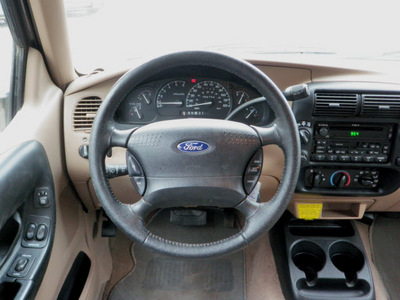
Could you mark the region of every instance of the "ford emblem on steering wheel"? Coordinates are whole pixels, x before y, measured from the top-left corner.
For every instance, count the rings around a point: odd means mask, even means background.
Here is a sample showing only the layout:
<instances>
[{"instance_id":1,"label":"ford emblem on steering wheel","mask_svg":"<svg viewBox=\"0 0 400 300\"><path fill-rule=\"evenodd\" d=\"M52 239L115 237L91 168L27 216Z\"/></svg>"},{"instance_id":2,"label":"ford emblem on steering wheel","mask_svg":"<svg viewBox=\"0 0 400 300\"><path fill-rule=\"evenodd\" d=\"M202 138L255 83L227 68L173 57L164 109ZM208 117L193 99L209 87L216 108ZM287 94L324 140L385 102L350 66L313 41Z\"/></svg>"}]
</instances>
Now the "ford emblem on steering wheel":
<instances>
[{"instance_id":1,"label":"ford emblem on steering wheel","mask_svg":"<svg viewBox=\"0 0 400 300\"><path fill-rule=\"evenodd\" d=\"M209 147L210 146L206 143L201 141L186 141L179 143L177 146L178 150L179 150L183 152L199 152L207 150Z\"/></svg>"}]
</instances>

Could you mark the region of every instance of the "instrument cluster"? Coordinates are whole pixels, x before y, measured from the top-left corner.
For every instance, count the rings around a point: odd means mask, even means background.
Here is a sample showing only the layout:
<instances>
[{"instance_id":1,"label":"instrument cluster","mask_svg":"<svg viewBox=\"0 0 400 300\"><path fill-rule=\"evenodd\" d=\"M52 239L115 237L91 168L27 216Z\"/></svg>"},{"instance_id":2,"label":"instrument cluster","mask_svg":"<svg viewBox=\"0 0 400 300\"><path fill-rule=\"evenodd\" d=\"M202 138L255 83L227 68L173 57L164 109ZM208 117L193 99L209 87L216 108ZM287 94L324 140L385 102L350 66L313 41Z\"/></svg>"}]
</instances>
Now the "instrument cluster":
<instances>
[{"instance_id":1,"label":"instrument cluster","mask_svg":"<svg viewBox=\"0 0 400 300\"><path fill-rule=\"evenodd\" d=\"M243 84L230 81L201 77L199 78L175 78L150 82L136 88L124 99L116 113L116 118L120 123L143 125L153 122L172 119L183 118L208 118L225 119L229 113L239 106L250 100L261 96L255 89ZM263 124L269 121L271 110L267 104L261 103L245 108L234 120L248 124L255 125Z\"/></svg>"}]
</instances>

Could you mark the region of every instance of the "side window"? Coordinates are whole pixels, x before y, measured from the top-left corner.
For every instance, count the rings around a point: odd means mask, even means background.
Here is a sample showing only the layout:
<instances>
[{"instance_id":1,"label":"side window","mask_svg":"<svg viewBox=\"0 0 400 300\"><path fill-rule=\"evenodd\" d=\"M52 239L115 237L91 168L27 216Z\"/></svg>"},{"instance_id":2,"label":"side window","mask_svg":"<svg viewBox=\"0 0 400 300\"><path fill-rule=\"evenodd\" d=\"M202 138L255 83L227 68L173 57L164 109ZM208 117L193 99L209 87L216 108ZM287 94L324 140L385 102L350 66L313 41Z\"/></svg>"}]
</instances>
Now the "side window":
<instances>
[{"instance_id":1,"label":"side window","mask_svg":"<svg viewBox=\"0 0 400 300\"><path fill-rule=\"evenodd\" d=\"M4 130L4 129L11 120L12 116L13 109L10 90L11 90L11 81L13 61L14 45L13 39L9 30L7 23L5 19L4 13L0 2L0 132Z\"/></svg>"}]
</instances>

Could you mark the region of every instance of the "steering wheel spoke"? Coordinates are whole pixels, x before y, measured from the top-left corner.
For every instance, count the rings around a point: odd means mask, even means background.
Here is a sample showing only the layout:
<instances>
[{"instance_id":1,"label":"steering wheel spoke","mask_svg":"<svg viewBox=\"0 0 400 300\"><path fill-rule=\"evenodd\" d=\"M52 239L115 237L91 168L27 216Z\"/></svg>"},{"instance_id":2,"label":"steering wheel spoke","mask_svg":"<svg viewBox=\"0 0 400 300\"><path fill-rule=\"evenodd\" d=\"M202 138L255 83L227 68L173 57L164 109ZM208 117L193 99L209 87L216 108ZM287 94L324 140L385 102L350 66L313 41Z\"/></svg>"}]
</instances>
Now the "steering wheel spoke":
<instances>
[{"instance_id":1,"label":"steering wheel spoke","mask_svg":"<svg viewBox=\"0 0 400 300\"><path fill-rule=\"evenodd\" d=\"M260 207L262 204L255 202L249 197L248 197L245 199L240 203L234 207L236 209L244 216L246 220L250 219L257 211Z\"/></svg>"},{"instance_id":2,"label":"steering wheel spoke","mask_svg":"<svg viewBox=\"0 0 400 300\"><path fill-rule=\"evenodd\" d=\"M266 127L251 126L258 134L260 136L261 142L263 146L275 144L281 146L284 144L284 135L282 135L281 131L276 123L273 123L273 125Z\"/></svg>"},{"instance_id":3,"label":"steering wheel spoke","mask_svg":"<svg viewBox=\"0 0 400 300\"><path fill-rule=\"evenodd\" d=\"M145 198L141 198L140 200L133 204L129 205L129 206L133 213L134 213L143 221L149 214L149 213L155 209L155 207L145 200L143 199Z\"/></svg>"},{"instance_id":4,"label":"steering wheel spoke","mask_svg":"<svg viewBox=\"0 0 400 300\"><path fill-rule=\"evenodd\" d=\"M130 137L133 133L134 131L138 129L138 127L136 127L132 129L122 130L114 128L111 130L110 147L120 147L127 148L127 145Z\"/></svg>"}]
</instances>

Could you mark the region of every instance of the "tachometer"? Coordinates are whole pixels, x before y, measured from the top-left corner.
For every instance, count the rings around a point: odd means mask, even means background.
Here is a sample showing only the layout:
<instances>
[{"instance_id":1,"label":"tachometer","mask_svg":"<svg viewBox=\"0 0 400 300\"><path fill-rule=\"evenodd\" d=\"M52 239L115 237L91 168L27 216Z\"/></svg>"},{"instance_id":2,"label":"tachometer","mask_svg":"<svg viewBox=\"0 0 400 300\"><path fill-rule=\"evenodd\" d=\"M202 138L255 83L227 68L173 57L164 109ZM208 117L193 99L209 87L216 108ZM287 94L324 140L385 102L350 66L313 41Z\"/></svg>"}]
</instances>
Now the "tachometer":
<instances>
[{"instance_id":1,"label":"tachometer","mask_svg":"<svg viewBox=\"0 0 400 300\"><path fill-rule=\"evenodd\" d=\"M219 83L215 81L202 81L193 86L189 92L186 98L186 105L187 109L190 109L208 112L204 115L208 115L211 117L220 118L224 118L229 112L231 108L231 99L229 94L225 87Z\"/></svg>"},{"instance_id":2,"label":"tachometer","mask_svg":"<svg viewBox=\"0 0 400 300\"><path fill-rule=\"evenodd\" d=\"M161 88L157 96L156 101L156 105L158 110L160 114L165 115L170 115L168 116L174 115L178 116L180 109L184 105L187 92L186 82L182 80L176 80L168 83Z\"/></svg>"}]
</instances>

